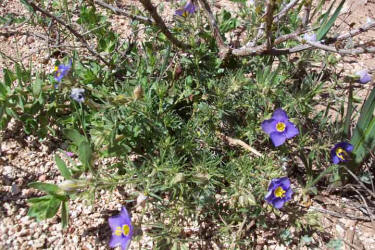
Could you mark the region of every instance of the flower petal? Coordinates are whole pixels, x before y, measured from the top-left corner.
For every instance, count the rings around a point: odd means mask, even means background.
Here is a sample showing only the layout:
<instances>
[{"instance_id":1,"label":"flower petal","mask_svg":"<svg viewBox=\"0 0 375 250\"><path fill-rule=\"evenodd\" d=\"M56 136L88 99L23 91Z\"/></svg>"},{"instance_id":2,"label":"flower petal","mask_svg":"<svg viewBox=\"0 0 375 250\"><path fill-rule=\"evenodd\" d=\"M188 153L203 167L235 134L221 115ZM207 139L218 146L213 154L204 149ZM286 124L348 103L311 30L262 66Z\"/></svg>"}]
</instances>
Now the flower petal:
<instances>
[{"instance_id":1,"label":"flower petal","mask_svg":"<svg viewBox=\"0 0 375 250\"><path fill-rule=\"evenodd\" d=\"M196 8L194 4L195 3L193 3L190 1L189 1L184 8L185 10L191 14L193 14L195 12Z\"/></svg>"},{"instance_id":2,"label":"flower petal","mask_svg":"<svg viewBox=\"0 0 375 250\"><path fill-rule=\"evenodd\" d=\"M275 119L277 121L285 121L289 119L286 113L283 109L279 108L275 110L272 116L272 119Z\"/></svg>"},{"instance_id":3,"label":"flower petal","mask_svg":"<svg viewBox=\"0 0 375 250\"><path fill-rule=\"evenodd\" d=\"M183 9L179 9L175 11L175 15L182 16L183 16L184 10Z\"/></svg>"},{"instance_id":4,"label":"flower petal","mask_svg":"<svg viewBox=\"0 0 375 250\"><path fill-rule=\"evenodd\" d=\"M121 243L121 246L123 241L122 236L120 236L112 235L111 239L109 243L109 245L112 249L113 248L120 245Z\"/></svg>"},{"instance_id":5,"label":"flower petal","mask_svg":"<svg viewBox=\"0 0 375 250\"><path fill-rule=\"evenodd\" d=\"M120 214L123 219L124 224L130 225L129 226L130 228L131 224L131 219L127 210L125 206L123 206L121 210L121 213Z\"/></svg>"},{"instance_id":6,"label":"flower petal","mask_svg":"<svg viewBox=\"0 0 375 250\"><path fill-rule=\"evenodd\" d=\"M332 162L335 164L339 164L341 160L340 159L336 154L332 156L332 155L331 153Z\"/></svg>"},{"instance_id":7,"label":"flower petal","mask_svg":"<svg viewBox=\"0 0 375 250\"><path fill-rule=\"evenodd\" d=\"M343 149L348 152L352 152L354 148L355 147L351 144L346 142L344 142Z\"/></svg>"},{"instance_id":8,"label":"flower petal","mask_svg":"<svg viewBox=\"0 0 375 250\"><path fill-rule=\"evenodd\" d=\"M284 133L274 132L270 134L270 136L271 140L275 147L277 147L281 145L285 142L286 138L285 134Z\"/></svg>"},{"instance_id":9,"label":"flower petal","mask_svg":"<svg viewBox=\"0 0 375 250\"><path fill-rule=\"evenodd\" d=\"M291 200L293 194L293 190L290 188L288 189L286 190L288 191L286 191L284 200L287 201Z\"/></svg>"},{"instance_id":10,"label":"flower petal","mask_svg":"<svg viewBox=\"0 0 375 250\"><path fill-rule=\"evenodd\" d=\"M275 199L273 202L273 206L278 209L282 208L285 202L283 199L279 198Z\"/></svg>"},{"instance_id":11,"label":"flower petal","mask_svg":"<svg viewBox=\"0 0 375 250\"><path fill-rule=\"evenodd\" d=\"M274 198L275 198L273 194L275 193L273 192L275 191L271 190L266 194L265 199L268 203L271 203Z\"/></svg>"},{"instance_id":12,"label":"flower petal","mask_svg":"<svg viewBox=\"0 0 375 250\"><path fill-rule=\"evenodd\" d=\"M299 130L298 129L292 122L288 121L286 123L286 133L285 131L286 136L288 139L293 137L299 134Z\"/></svg>"},{"instance_id":13,"label":"flower petal","mask_svg":"<svg viewBox=\"0 0 375 250\"><path fill-rule=\"evenodd\" d=\"M108 220L108 222L113 232L114 231L115 231L117 227L123 227L121 226L125 223L124 220L121 215L117 215L117 216L110 217Z\"/></svg>"},{"instance_id":14,"label":"flower petal","mask_svg":"<svg viewBox=\"0 0 375 250\"><path fill-rule=\"evenodd\" d=\"M261 126L264 132L268 134L272 134L271 133L276 131L276 127L277 121L273 119L268 119L270 120L266 120L262 122Z\"/></svg>"},{"instance_id":15,"label":"flower petal","mask_svg":"<svg viewBox=\"0 0 375 250\"><path fill-rule=\"evenodd\" d=\"M279 178L279 185L284 189L282 190L287 190L289 189L291 184L289 178L287 177L281 177L283 178Z\"/></svg>"},{"instance_id":16,"label":"flower petal","mask_svg":"<svg viewBox=\"0 0 375 250\"><path fill-rule=\"evenodd\" d=\"M359 81L361 84L365 84L371 81L371 75L369 75L367 70L363 70L359 71L355 74L358 75L360 77Z\"/></svg>"},{"instance_id":17,"label":"flower petal","mask_svg":"<svg viewBox=\"0 0 375 250\"><path fill-rule=\"evenodd\" d=\"M131 238L123 238L122 241L121 245L122 245L121 249L123 250L127 250L130 244L131 240Z\"/></svg>"}]
</instances>

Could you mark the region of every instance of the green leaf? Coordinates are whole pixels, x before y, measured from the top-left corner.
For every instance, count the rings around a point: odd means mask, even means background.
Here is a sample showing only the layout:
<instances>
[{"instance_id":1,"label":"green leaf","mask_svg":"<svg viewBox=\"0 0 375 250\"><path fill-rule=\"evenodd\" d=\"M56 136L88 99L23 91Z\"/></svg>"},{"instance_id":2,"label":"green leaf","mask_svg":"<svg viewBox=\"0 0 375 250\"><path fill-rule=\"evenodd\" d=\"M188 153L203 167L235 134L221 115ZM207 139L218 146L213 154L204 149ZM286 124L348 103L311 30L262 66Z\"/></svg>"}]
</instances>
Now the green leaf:
<instances>
[{"instance_id":1,"label":"green leaf","mask_svg":"<svg viewBox=\"0 0 375 250\"><path fill-rule=\"evenodd\" d=\"M34 80L36 81L32 84L32 90L34 97L38 97L40 95L42 88L43 81L42 80L38 78L39 79Z\"/></svg>"},{"instance_id":2,"label":"green leaf","mask_svg":"<svg viewBox=\"0 0 375 250\"><path fill-rule=\"evenodd\" d=\"M33 183L29 183L28 186L45 192L60 200L65 201L69 200L68 199L68 196L66 195L57 194L62 190L59 189L57 185L48 183L36 182L31 182Z\"/></svg>"},{"instance_id":3,"label":"green leaf","mask_svg":"<svg viewBox=\"0 0 375 250\"><path fill-rule=\"evenodd\" d=\"M351 143L354 147L353 153L355 157L354 161L356 165L359 165L375 147L375 118L374 114L375 106L375 87L368 98L365 102L362 108L361 113L353 134L351 141Z\"/></svg>"},{"instance_id":4,"label":"green leaf","mask_svg":"<svg viewBox=\"0 0 375 250\"><path fill-rule=\"evenodd\" d=\"M61 200L54 198L50 199L50 200L48 204L48 206L46 210L46 218L51 218L55 216L60 206L61 202Z\"/></svg>"},{"instance_id":5,"label":"green leaf","mask_svg":"<svg viewBox=\"0 0 375 250\"><path fill-rule=\"evenodd\" d=\"M54 196L48 195L45 196L33 198L28 199L28 203L37 203L47 201L48 201Z\"/></svg>"},{"instance_id":6,"label":"green leaf","mask_svg":"<svg viewBox=\"0 0 375 250\"><path fill-rule=\"evenodd\" d=\"M4 85L4 84L0 82L0 95L2 96L0 96L2 100L6 100L7 95L9 90L9 88Z\"/></svg>"},{"instance_id":7,"label":"green leaf","mask_svg":"<svg viewBox=\"0 0 375 250\"><path fill-rule=\"evenodd\" d=\"M79 156L79 158L81 162L85 167L86 168L90 168L91 166L92 151L89 142L85 141L83 141L79 146L78 152Z\"/></svg>"},{"instance_id":8,"label":"green leaf","mask_svg":"<svg viewBox=\"0 0 375 250\"><path fill-rule=\"evenodd\" d=\"M16 80L16 78L15 74L11 71L7 69L3 69L4 80L6 85L9 86L11 86L14 80Z\"/></svg>"},{"instance_id":9,"label":"green leaf","mask_svg":"<svg viewBox=\"0 0 375 250\"><path fill-rule=\"evenodd\" d=\"M63 133L68 139L72 141L74 145L79 146L82 142L87 141L85 137L78 132L77 130L73 129L65 129L64 128Z\"/></svg>"},{"instance_id":10,"label":"green leaf","mask_svg":"<svg viewBox=\"0 0 375 250\"><path fill-rule=\"evenodd\" d=\"M318 30L316 34L317 38L318 41L324 38L331 28L336 20L345 2L345 0L342 0L340 4L335 11L331 17L327 22L326 19L325 19L321 26ZM327 15L329 15L330 11L330 10L332 7L332 5L331 4L331 8L328 10Z\"/></svg>"},{"instance_id":11,"label":"green leaf","mask_svg":"<svg viewBox=\"0 0 375 250\"><path fill-rule=\"evenodd\" d=\"M69 218L67 202L62 202L61 215L61 219L62 227L65 228L67 227L69 222Z\"/></svg>"},{"instance_id":12,"label":"green leaf","mask_svg":"<svg viewBox=\"0 0 375 250\"><path fill-rule=\"evenodd\" d=\"M59 190L58 186L54 184L38 182L33 182L28 184L29 187L37 189L45 192L49 194L54 194L58 192Z\"/></svg>"},{"instance_id":13,"label":"green leaf","mask_svg":"<svg viewBox=\"0 0 375 250\"><path fill-rule=\"evenodd\" d=\"M54 199L56 199L51 195L47 195L45 196L34 198L29 199L28 202L30 205L30 207L28 211L28 216L33 217L35 217L37 221L43 220L46 219L46 216L48 208L50 205L50 201Z\"/></svg>"},{"instance_id":14,"label":"green leaf","mask_svg":"<svg viewBox=\"0 0 375 250\"><path fill-rule=\"evenodd\" d=\"M55 161L62 175L65 179L72 179L72 178L71 174L64 161L57 155L55 157Z\"/></svg>"}]
</instances>

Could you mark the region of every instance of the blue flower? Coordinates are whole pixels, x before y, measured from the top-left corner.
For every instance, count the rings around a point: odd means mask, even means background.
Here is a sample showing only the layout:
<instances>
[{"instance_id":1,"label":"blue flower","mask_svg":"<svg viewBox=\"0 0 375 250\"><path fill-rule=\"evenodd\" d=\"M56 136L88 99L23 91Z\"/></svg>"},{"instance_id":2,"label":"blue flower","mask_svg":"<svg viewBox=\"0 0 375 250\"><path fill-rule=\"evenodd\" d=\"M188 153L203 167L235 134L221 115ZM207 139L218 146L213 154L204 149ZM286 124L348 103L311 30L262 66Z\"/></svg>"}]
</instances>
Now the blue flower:
<instances>
[{"instance_id":1,"label":"blue flower","mask_svg":"<svg viewBox=\"0 0 375 250\"><path fill-rule=\"evenodd\" d=\"M182 17L186 17L190 15L195 13L196 9L196 7L192 1L189 1L185 6L183 9L179 9L175 11L175 15L182 16Z\"/></svg>"},{"instance_id":2,"label":"blue flower","mask_svg":"<svg viewBox=\"0 0 375 250\"><path fill-rule=\"evenodd\" d=\"M71 90L71 94L70 97L74 100L80 103L84 102L84 94L85 90L81 88L74 88Z\"/></svg>"},{"instance_id":3,"label":"blue flower","mask_svg":"<svg viewBox=\"0 0 375 250\"><path fill-rule=\"evenodd\" d=\"M270 204L279 210L282 206L283 208L284 203L290 200L292 196L293 192L291 188L291 184L289 178L287 177L284 177L280 178L272 179L272 180L268 188L268 192L266 196L265 195L265 200Z\"/></svg>"},{"instance_id":4,"label":"blue flower","mask_svg":"<svg viewBox=\"0 0 375 250\"><path fill-rule=\"evenodd\" d=\"M263 121L261 126L262 126L263 131L270 135L271 140L276 147L277 147L283 144L286 140L287 139L291 138L299 134L299 131L293 123L289 121L289 119L285 111L280 108L275 110L271 118L271 119Z\"/></svg>"},{"instance_id":5,"label":"blue flower","mask_svg":"<svg viewBox=\"0 0 375 250\"><path fill-rule=\"evenodd\" d=\"M62 78L66 76L69 72L71 68L72 64L72 60L69 60L69 64L66 65L62 64L58 65L60 66L55 66L55 77L54 77L57 82L61 82Z\"/></svg>"},{"instance_id":6,"label":"blue flower","mask_svg":"<svg viewBox=\"0 0 375 250\"><path fill-rule=\"evenodd\" d=\"M353 145L347 142L342 142L338 143L332 148L330 153L331 155L332 162L335 164L339 164L341 162L346 162L350 160L351 159L350 154L353 150Z\"/></svg>"},{"instance_id":7,"label":"blue flower","mask_svg":"<svg viewBox=\"0 0 375 250\"><path fill-rule=\"evenodd\" d=\"M359 76L359 81L361 84L365 84L371 81L372 80L371 75L369 75L367 70L363 70L356 72L356 75Z\"/></svg>"},{"instance_id":8,"label":"blue flower","mask_svg":"<svg viewBox=\"0 0 375 250\"><path fill-rule=\"evenodd\" d=\"M117 246L121 245L122 250L126 250L129 247L133 233L133 227L131 223L131 219L125 207L122 207L120 214L116 216L111 217L108 221L112 231L112 237L109 244L110 247L113 248Z\"/></svg>"},{"instance_id":9,"label":"blue flower","mask_svg":"<svg viewBox=\"0 0 375 250\"><path fill-rule=\"evenodd\" d=\"M304 40L312 42L317 42L317 37L315 33L309 34L310 33L305 33L303 37Z\"/></svg>"}]
</instances>

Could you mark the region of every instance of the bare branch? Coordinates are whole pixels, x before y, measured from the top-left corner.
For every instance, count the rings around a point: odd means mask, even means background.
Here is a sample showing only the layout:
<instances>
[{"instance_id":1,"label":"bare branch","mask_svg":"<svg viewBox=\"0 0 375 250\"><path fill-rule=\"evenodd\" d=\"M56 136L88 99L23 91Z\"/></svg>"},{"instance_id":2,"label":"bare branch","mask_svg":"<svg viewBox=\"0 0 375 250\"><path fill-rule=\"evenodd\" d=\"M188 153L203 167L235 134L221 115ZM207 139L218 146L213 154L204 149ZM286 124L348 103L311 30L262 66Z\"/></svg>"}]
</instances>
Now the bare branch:
<instances>
[{"instance_id":1,"label":"bare branch","mask_svg":"<svg viewBox=\"0 0 375 250\"><path fill-rule=\"evenodd\" d=\"M124 16L141 22L149 24L154 24L154 22L149 18L141 16L129 14L129 13L125 11L114 6L108 4L104 2L98 0L94 0L94 4L95 3L105 8L109 9L116 14Z\"/></svg>"},{"instance_id":2,"label":"bare branch","mask_svg":"<svg viewBox=\"0 0 375 250\"><path fill-rule=\"evenodd\" d=\"M223 39L221 35L214 16L212 12L209 3L208 4L207 0L199 0L199 1L201 4L206 13L207 17L209 21L210 26L213 33L220 52L219 53L220 58L225 58L229 51L229 49L225 44Z\"/></svg>"},{"instance_id":3,"label":"bare branch","mask_svg":"<svg viewBox=\"0 0 375 250\"><path fill-rule=\"evenodd\" d=\"M54 20L69 30L75 37L79 39L82 43L88 50L91 54L98 58L105 64L110 67L110 63L107 61L101 56L93 49L91 47L83 36L74 29L68 24L64 21L58 17L57 17L45 10L36 5L34 2L27 0L24 1L31 6L34 10L34 11L38 11L45 15Z\"/></svg>"},{"instance_id":4,"label":"bare branch","mask_svg":"<svg viewBox=\"0 0 375 250\"><path fill-rule=\"evenodd\" d=\"M341 49L337 50L335 47L322 44L318 42L310 42L298 37L299 35L303 33L301 30L297 30L296 32L289 34L281 36L274 41L275 45L279 44L288 40L295 39L303 44L290 48L279 49L273 48L269 51L267 51L266 43L255 47L247 45L240 48L232 50L232 54L236 56L248 56L268 54L273 55L280 55L296 53L306 50L315 49L320 49L335 53L344 54L354 55L366 53L375 53L375 47L364 47L352 49ZM338 36L336 38L327 40L327 44L331 44L337 41L341 41L351 37L353 37L369 30L375 27L375 21L363 25L359 28Z\"/></svg>"},{"instance_id":5,"label":"bare branch","mask_svg":"<svg viewBox=\"0 0 375 250\"><path fill-rule=\"evenodd\" d=\"M309 18L311 9L311 1L309 2L305 2L304 7L304 14L302 22L302 26L305 28L306 28L309 22Z\"/></svg>"},{"instance_id":6,"label":"bare branch","mask_svg":"<svg viewBox=\"0 0 375 250\"><path fill-rule=\"evenodd\" d=\"M333 46L329 46L322 44L319 42L315 42L307 41L301 38L297 37L295 38L302 43L304 42L313 47L323 50L335 53L342 54L356 55L366 53L374 53L375 51L375 47L369 47L365 48L363 47L359 48L347 49L337 49L337 48Z\"/></svg>"},{"instance_id":7,"label":"bare branch","mask_svg":"<svg viewBox=\"0 0 375 250\"><path fill-rule=\"evenodd\" d=\"M267 4L266 23L266 38L267 50L271 50L273 45L272 33L273 15L274 10L275 6L275 0L268 0Z\"/></svg>"},{"instance_id":8,"label":"bare branch","mask_svg":"<svg viewBox=\"0 0 375 250\"><path fill-rule=\"evenodd\" d=\"M369 22L361 26L360 28L352 30L349 32L345 34L340 35L333 41L338 41L347 39L351 37L353 37L359 34L367 31L373 28L375 28L375 21L371 21L373 22Z\"/></svg>"},{"instance_id":9,"label":"bare branch","mask_svg":"<svg viewBox=\"0 0 375 250\"><path fill-rule=\"evenodd\" d=\"M259 157L263 157L263 154L258 151L252 147L241 140L232 138L223 134L219 132L216 132L217 136L221 138L223 140L228 142L229 144L237 146L240 146L248 151L249 151L258 156Z\"/></svg>"},{"instance_id":10,"label":"bare branch","mask_svg":"<svg viewBox=\"0 0 375 250\"><path fill-rule=\"evenodd\" d=\"M274 22L276 23L280 21L281 19L282 18L287 14L289 10L293 8L299 1L300 0L294 0L292 1L282 9L279 13L274 16Z\"/></svg>"},{"instance_id":11,"label":"bare branch","mask_svg":"<svg viewBox=\"0 0 375 250\"><path fill-rule=\"evenodd\" d=\"M139 0L147 11L150 13L156 24L160 29L163 34L175 45L180 48L184 49L188 49L190 46L181 42L182 41L177 40L174 36L169 30L162 19L159 15L156 9L152 4L150 0Z\"/></svg>"}]
</instances>

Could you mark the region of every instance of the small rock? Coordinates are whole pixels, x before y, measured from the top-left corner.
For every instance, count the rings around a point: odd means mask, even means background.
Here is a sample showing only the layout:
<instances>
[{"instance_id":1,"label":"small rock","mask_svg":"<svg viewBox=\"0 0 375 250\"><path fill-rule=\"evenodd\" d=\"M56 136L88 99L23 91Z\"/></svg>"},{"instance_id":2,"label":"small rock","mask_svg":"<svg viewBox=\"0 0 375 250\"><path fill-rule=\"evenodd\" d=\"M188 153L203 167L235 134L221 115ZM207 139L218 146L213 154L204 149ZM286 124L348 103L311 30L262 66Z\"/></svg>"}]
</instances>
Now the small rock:
<instances>
[{"instance_id":1,"label":"small rock","mask_svg":"<svg viewBox=\"0 0 375 250\"><path fill-rule=\"evenodd\" d=\"M14 195L18 195L16 194L20 193L20 188L15 184L13 184L11 188L11 193Z\"/></svg>"},{"instance_id":2,"label":"small rock","mask_svg":"<svg viewBox=\"0 0 375 250\"><path fill-rule=\"evenodd\" d=\"M31 43L35 42L35 41L34 37L30 36L29 37L28 36L26 40L27 44L31 44Z\"/></svg>"},{"instance_id":3,"label":"small rock","mask_svg":"<svg viewBox=\"0 0 375 250\"><path fill-rule=\"evenodd\" d=\"M45 181L46 181L47 176L44 174L40 176L39 176L38 180L42 182Z\"/></svg>"}]
</instances>

